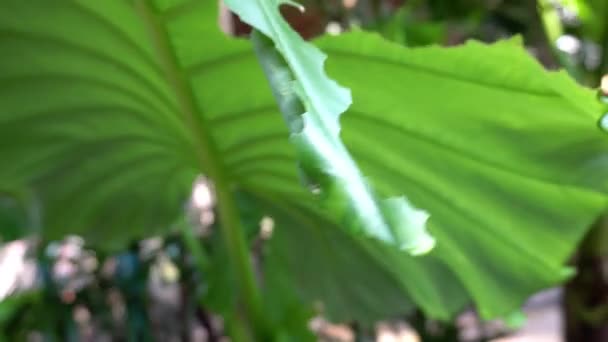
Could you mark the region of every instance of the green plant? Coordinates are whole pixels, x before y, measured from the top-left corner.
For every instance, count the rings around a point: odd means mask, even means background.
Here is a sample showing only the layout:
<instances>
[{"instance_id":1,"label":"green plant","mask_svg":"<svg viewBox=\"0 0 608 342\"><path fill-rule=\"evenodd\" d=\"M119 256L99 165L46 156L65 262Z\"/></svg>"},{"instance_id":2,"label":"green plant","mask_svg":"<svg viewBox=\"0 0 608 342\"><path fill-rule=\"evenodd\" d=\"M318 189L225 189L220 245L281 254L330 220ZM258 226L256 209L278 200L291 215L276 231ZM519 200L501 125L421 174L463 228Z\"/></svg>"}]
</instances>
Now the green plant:
<instances>
[{"instance_id":1,"label":"green plant","mask_svg":"<svg viewBox=\"0 0 608 342\"><path fill-rule=\"evenodd\" d=\"M228 1L233 10L269 38L256 34L257 59L250 42L228 38L218 29L216 1L143 0L62 2L6 0L0 4L0 157L0 190L26 192L43 205L41 234L50 239L76 233L106 249L118 248L131 239L167 230L178 222L196 176L202 172L214 182L223 248L209 263L223 269L229 259L228 281L239 295L223 309L234 322L234 338L295 338L307 317L308 310L291 322L290 309L317 299L325 304L324 314L334 320L368 323L418 306L430 317L447 320L472 300L484 318L508 315L532 292L562 281L571 273L562 264L591 223L605 207L607 137L596 127L603 110L593 91L580 87L564 73L548 73L527 54L517 39L486 45L474 42L455 48L407 49L369 33L355 32L314 42L328 57L327 73L352 92L352 99L325 76L319 51L293 34L275 9L281 1ZM276 229L265 250L264 283L261 287L251 264L245 225L235 196L274 219ZM426 228L437 246L425 256L410 256L404 249L420 253L432 246ZM408 200L384 202L378 198L407 196ZM322 133L300 138L314 127ZM274 101L287 119L285 126ZM425 216L415 207L431 215L424 226Z\"/></svg>"}]
</instances>

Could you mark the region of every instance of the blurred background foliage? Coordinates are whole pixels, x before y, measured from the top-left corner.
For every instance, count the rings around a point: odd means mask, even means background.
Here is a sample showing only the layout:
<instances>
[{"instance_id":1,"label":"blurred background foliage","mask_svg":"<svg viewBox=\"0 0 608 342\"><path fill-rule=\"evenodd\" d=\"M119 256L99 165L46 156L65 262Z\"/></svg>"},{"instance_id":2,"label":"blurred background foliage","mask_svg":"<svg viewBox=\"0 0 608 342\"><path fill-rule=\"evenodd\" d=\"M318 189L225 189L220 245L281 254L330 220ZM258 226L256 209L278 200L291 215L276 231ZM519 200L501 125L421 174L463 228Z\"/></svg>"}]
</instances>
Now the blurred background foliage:
<instances>
[{"instance_id":1,"label":"blurred background foliage","mask_svg":"<svg viewBox=\"0 0 608 342\"><path fill-rule=\"evenodd\" d=\"M600 79L607 69L606 53L608 37L606 21L608 14L608 2L601 0L445 0L343 0L307 0L302 2L307 8L305 14L291 8L284 8L284 12L298 31L306 38L311 38L324 32L335 33L354 28L376 31L388 39L400 44L412 47L436 44L446 46L460 44L470 39L492 42L517 35L521 36L529 50L546 66L553 69L565 67L580 81L591 86L597 86Z\"/></svg>"},{"instance_id":2,"label":"blurred background foliage","mask_svg":"<svg viewBox=\"0 0 608 342\"><path fill-rule=\"evenodd\" d=\"M213 200L204 182L195 185L191 203L185 216L166 236L144 237L121 250L109 252L97 248L98 241L86 241L74 236L58 241L44 241L37 237L37 201L20 194L0 194L0 228L2 243L0 254L0 340L13 341L220 341L227 335L238 336L240 328L236 320L230 320L234 286L233 277L226 268L227 256L214 222ZM283 7L285 17L303 37L310 39L326 33L331 34L360 29L374 31L397 44L413 47L433 45L452 46L474 39L490 42L518 35L522 37L529 52L549 69L564 68L582 84L597 88L604 73L608 72L608 0L302 0L307 12L302 13L292 7ZM600 219L573 261L583 276L575 279L566 287L575 292L567 294L569 341L581 340L574 332L585 326L598 335L588 341L608 339L608 291L602 278L605 223ZM279 274L265 278L280 305L268 305L279 310L273 316L290 318L278 323L291 333L284 340L312 340L359 341L374 340L383 329L360 326L356 321L334 326L314 314L319 308L303 307L282 284ZM463 317L450 322L429 321L419 310L404 308L403 317L397 321L378 326L390 330L406 322L423 341L488 340L514 331L507 324L490 324L474 319L463 325ZM263 217L244 199L241 204L247 222L249 242L260 274L265 251L264 243L272 234L272 220ZM224 12L222 25L236 35L247 34L251 30L234 16ZM591 291L596 295L593 299L578 297ZM520 316L515 316L512 323L517 327ZM20 234L25 230L31 233L25 237Z\"/></svg>"}]
</instances>

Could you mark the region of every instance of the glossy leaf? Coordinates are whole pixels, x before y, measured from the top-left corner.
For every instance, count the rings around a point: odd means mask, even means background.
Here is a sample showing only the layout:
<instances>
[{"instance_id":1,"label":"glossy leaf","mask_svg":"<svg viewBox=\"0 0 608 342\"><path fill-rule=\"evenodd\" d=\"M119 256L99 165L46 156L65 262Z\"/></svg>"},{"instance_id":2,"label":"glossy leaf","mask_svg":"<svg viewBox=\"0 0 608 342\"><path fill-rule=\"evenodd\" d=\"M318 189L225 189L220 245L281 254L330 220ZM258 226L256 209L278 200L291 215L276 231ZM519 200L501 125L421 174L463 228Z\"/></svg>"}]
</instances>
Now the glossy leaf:
<instances>
[{"instance_id":1,"label":"glossy leaf","mask_svg":"<svg viewBox=\"0 0 608 342\"><path fill-rule=\"evenodd\" d=\"M412 203L432 214L427 224L438 245L428 256L414 258L382 244L347 233L340 223L315 207L313 196L303 189L296 168L296 153L250 42L227 39L217 28L215 1L137 1L137 7L127 1L85 1L7 0L0 2L0 135L0 189L27 187L42 204L43 233L51 239L69 233L83 234L92 244L119 245L128 239L161 232L180 215L196 174L222 169L233 188L256 198L267 212L278 217L271 255L282 260L268 271L285 272L306 299L322 299L335 319L363 318L369 320L402 312L414 302L433 317L447 318L472 299L484 317L502 315L516 308L529 293L564 280L562 264L589 225L605 207L608 137L595 126L602 111L592 91L579 87L564 74L547 73L514 41L489 46L473 43L449 50L436 47L410 50L365 33L355 33L320 41L318 46L329 55L327 73L352 91L354 102L340 120L342 140L378 194L387 197L407 194ZM385 310L378 311L377 303L386 303Z\"/></svg>"},{"instance_id":2,"label":"glossy leaf","mask_svg":"<svg viewBox=\"0 0 608 342\"><path fill-rule=\"evenodd\" d=\"M602 111L593 91L580 87L564 73L548 73L530 57L517 41L505 41L490 46L473 42L457 48L443 49L438 47L406 49L373 36L356 33L322 41L321 46L329 55L328 72L352 90L355 102L343 121L344 139L364 171L382 193L390 196L405 188L414 204L430 210L429 230L439 241L430 257L438 259L450 268L479 307L482 317L505 315L525 299L525 295L563 280L570 272L562 267L578 241L606 204L605 156L608 149L608 136L596 127ZM365 60L365 73L357 72Z\"/></svg>"}]
</instances>

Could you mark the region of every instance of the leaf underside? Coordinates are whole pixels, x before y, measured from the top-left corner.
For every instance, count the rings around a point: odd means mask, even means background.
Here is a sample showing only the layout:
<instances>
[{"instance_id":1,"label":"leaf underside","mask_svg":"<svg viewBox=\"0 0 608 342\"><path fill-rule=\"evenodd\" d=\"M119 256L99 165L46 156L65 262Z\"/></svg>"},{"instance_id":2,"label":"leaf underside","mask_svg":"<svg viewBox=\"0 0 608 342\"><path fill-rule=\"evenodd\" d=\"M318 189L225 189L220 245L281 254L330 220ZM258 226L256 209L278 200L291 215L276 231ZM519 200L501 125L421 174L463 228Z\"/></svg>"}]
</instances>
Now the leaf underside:
<instances>
[{"instance_id":1,"label":"leaf underside","mask_svg":"<svg viewBox=\"0 0 608 342\"><path fill-rule=\"evenodd\" d=\"M369 183L382 198L406 194L414 206L432 213L427 225L438 244L430 254L416 259L388 246L347 232L335 219L315 208L313 196L301 187L295 148L249 42L228 39L216 28L216 1L162 1L148 5L169 36L171 51L196 103L194 114L204 122L235 188L257 200L278 221L268 257L278 259L266 272L284 272L306 298L324 300L330 317L337 320L358 319L371 320L403 312L412 301L433 317L447 319L471 299L486 318L508 313L532 292L564 279L563 263L589 225L605 206L608 141L595 125L601 113L593 93L576 85L562 73L547 73L515 42L503 42L490 46L474 43L448 50L435 47L410 50L381 40L375 35L359 32L319 41L318 45L328 56L327 73L352 92L354 103L340 119L342 140ZM132 238L162 232L182 210L195 176L210 167L199 162L200 139L182 115L175 87L168 83L139 10L126 1L68 1L62 2L7 0L0 2L0 157L0 190L20 186L32 190L43 205L43 234L52 239L70 232L83 235L93 243L117 246ZM380 312L376 303L387 304Z\"/></svg>"},{"instance_id":2,"label":"leaf underside","mask_svg":"<svg viewBox=\"0 0 608 342\"><path fill-rule=\"evenodd\" d=\"M280 109L290 130L290 139L294 146L306 181L319 192L318 197L323 208L345 227L356 234L364 234L415 254L427 253L434 245L434 241L427 233L425 227L428 213L413 207L404 196L383 200L377 198L365 180L339 136L340 131L339 116L348 108L352 101L349 91L339 86L324 73L323 64L326 57L314 46L305 42L283 19L279 11L279 5L289 1L281 0L238 1L228 0L227 4L244 20L264 34L254 32L253 39L256 52L272 88Z\"/></svg>"}]
</instances>

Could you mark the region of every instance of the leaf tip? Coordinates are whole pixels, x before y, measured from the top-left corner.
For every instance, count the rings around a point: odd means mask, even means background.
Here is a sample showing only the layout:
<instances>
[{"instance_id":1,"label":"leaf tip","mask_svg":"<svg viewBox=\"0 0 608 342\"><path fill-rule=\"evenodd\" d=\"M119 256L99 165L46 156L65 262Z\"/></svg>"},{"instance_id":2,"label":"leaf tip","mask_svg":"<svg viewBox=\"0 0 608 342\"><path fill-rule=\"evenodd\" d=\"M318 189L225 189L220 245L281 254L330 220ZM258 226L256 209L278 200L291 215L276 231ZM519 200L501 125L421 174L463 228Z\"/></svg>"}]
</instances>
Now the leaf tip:
<instances>
[{"instance_id":1,"label":"leaf tip","mask_svg":"<svg viewBox=\"0 0 608 342\"><path fill-rule=\"evenodd\" d=\"M435 247L436 243L435 239L430 235L428 233L424 232L414 244L409 243L405 243L400 246L400 249L405 251L414 256L420 256L428 253Z\"/></svg>"},{"instance_id":2,"label":"leaf tip","mask_svg":"<svg viewBox=\"0 0 608 342\"><path fill-rule=\"evenodd\" d=\"M505 316L503 319L504 322L507 327L513 329L519 329L523 327L526 323L527 322L527 318L525 314L521 311L515 311Z\"/></svg>"},{"instance_id":3,"label":"leaf tip","mask_svg":"<svg viewBox=\"0 0 608 342\"><path fill-rule=\"evenodd\" d=\"M422 255L427 253L433 249L436 243L435 239L429 234L426 228L426 224L430 216L428 212L424 210L416 208L405 197L389 198L382 203L383 211L386 216L389 225L397 241L400 249L416 256Z\"/></svg>"},{"instance_id":4,"label":"leaf tip","mask_svg":"<svg viewBox=\"0 0 608 342\"><path fill-rule=\"evenodd\" d=\"M564 280L567 279L568 279L576 275L577 273L577 272L576 268L572 267L564 267L560 270L559 274L561 278L562 276Z\"/></svg>"}]
</instances>

